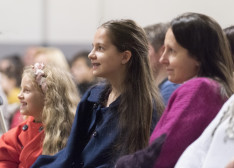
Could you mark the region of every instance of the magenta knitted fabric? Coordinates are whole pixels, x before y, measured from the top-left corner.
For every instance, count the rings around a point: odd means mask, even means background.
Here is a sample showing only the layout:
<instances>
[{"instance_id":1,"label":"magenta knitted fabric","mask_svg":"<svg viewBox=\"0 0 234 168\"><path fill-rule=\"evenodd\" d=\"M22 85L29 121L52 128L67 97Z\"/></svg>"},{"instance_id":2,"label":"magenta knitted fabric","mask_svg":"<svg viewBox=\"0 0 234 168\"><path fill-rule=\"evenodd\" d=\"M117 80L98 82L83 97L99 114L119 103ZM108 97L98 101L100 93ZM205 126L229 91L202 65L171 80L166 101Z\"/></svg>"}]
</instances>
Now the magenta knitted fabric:
<instances>
[{"instance_id":1,"label":"magenta knitted fabric","mask_svg":"<svg viewBox=\"0 0 234 168\"><path fill-rule=\"evenodd\" d=\"M156 161L155 168L173 168L180 156L186 148L188 146L195 140L198 138L203 131L216 115L219 111L227 99L222 97L221 94L220 87L218 83L208 78L195 78L186 82L179 87L172 95L169 101L168 105L153 132L150 139L150 144L155 139L164 133L166 133L167 136L162 148L160 155Z\"/></svg>"}]
</instances>

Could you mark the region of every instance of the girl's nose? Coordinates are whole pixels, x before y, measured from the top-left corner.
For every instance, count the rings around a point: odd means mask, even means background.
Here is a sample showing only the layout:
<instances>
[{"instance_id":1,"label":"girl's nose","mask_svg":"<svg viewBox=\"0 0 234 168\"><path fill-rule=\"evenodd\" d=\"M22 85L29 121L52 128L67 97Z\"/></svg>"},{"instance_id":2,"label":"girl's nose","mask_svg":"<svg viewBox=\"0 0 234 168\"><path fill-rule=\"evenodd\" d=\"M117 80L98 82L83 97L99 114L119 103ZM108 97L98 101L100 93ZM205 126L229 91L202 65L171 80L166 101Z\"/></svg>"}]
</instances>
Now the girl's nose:
<instances>
[{"instance_id":1,"label":"girl's nose","mask_svg":"<svg viewBox=\"0 0 234 168\"><path fill-rule=\"evenodd\" d=\"M94 49L91 49L93 50L89 53L88 57L90 60L95 58L96 57L94 51Z\"/></svg>"},{"instance_id":2,"label":"girl's nose","mask_svg":"<svg viewBox=\"0 0 234 168\"><path fill-rule=\"evenodd\" d=\"M22 99L22 92L20 90L20 92L17 97L19 98L17 99Z\"/></svg>"}]
</instances>

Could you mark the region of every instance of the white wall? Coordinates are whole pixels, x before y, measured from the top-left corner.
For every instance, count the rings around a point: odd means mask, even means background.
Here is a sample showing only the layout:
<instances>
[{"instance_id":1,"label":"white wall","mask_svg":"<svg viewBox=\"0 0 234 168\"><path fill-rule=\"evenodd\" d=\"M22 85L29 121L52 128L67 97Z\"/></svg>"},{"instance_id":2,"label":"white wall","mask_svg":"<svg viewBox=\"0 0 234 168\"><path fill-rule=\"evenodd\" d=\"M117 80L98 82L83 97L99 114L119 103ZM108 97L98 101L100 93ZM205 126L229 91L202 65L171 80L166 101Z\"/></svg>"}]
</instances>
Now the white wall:
<instances>
[{"instance_id":1,"label":"white wall","mask_svg":"<svg viewBox=\"0 0 234 168\"><path fill-rule=\"evenodd\" d=\"M104 11L105 20L116 18L130 18L135 20L143 26L154 23L158 22L169 21L180 14L187 12L197 12L209 15L215 19L220 23L222 27L229 25L234 24L234 9L233 11L234 1L232 0L117 0L119 1L111 0L105 0L105 6Z\"/></svg>"},{"instance_id":2,"label":"white wall","mask_svg":"<svg viewBox=\"0 0 234 168\"><path fill-rule=\"evenodd\" d=\"M42 14L41 9L42 11L42 5L41 0L0 0L0 33L1 31L0 38L0 43L4 43L13 42L15 43L20 42L40 42L42 39Z\"/></svg>"},{"instance_id":3,"label":"white wall","mask_svg":"<svg viewBox=\"0 0 234 168\"><path fill-rule=\"evenodd\" d=\"M234 24L234 12L233 8L234 4L234 0L162 0L0 0L0 43L60 43L91 43L95 31L98 26L105 21L112 19L128 18L133 19L143 26L159 22L169 21L176 16L187 11L203 13L212 17L218 21L222 27L225 27Z\"/></svg>"},{"instance_id":4,"label":"white wall","mask_svg":"<svg viewBox=\"0 0 234 168\"><path fill-rule=\"evenodd\" d=\"M48 42L77 42L90 41L92 38L97 26L100 15L99 0L47 0L48 10L47 26L48 36Z\"/></svg>"}]
</instances>

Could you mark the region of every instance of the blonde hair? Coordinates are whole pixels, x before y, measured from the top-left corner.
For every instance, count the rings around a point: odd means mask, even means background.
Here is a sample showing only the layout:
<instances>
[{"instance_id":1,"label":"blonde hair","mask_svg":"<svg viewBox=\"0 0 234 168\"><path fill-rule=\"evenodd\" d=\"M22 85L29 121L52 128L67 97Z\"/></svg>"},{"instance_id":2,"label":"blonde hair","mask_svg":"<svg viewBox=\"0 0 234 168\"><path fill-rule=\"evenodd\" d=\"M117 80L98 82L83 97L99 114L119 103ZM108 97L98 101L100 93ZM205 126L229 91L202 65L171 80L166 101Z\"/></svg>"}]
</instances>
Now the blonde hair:
<instances>
[{"instance_id":1,"label":"blonde hair","mask_svg":"<svg viewBox=\"0 0 234 168\"><path fill-rule=\"evenodd\" d=\"M42 154L51 155L56 153L65 147L67 140L69 136L75 113L77 105L80 101L75 84L69 72L57 67L48 65L43 68L45 78L46 86L46 90L44 100L44 106L42 114L42 122L44 129L45 136L43 142L43 150ZM31 65L25 68L23 75L27 75L31 78L33 83L38 90L39 88L42 93L42 88L38 84L36 80L35 72Z\"/></svg>"},{"instance_id":2,"label":"blonde hair","mask_svg":"<svg viewBox=\"0 0 234 168\"><path fill-rule=\"evenodd\" d=\"M49 47L39 47L35 53L34 55L34 59L36 59L40 57L38 56L44 55L44 56L46 60L47 61L42 63L47 64L53 65L60 68L65 69L69 71L69 65L65 56L61 50L57 48Z\"/></svg>"}]
</instances>

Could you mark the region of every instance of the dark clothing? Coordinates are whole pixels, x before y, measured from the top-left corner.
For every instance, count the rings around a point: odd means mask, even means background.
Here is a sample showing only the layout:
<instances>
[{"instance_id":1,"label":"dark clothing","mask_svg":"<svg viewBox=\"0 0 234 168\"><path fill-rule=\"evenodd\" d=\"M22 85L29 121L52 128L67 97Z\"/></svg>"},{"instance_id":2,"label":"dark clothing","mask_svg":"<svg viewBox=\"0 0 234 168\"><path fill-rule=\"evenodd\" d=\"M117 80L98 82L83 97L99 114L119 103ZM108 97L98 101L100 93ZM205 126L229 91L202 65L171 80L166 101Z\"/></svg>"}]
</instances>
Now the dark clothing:
<instances>
[{"instance_id":1,"label":"dark clothing","mask_svg":"<svg viewBox=\"0 0 234 168\"><path fill-rule=\"evenodd\" d=\"M103 94L102 92L105 90L105 86L101 85L94 87L90 90L85 93L81 101L78 106L75 119L72 128L70 136L66 147L54 156L49 156L43 155L39 157L33 166L33 168L67 168L74 167L79 168L83 167L88 168L108 168L112 167L118 158L116 154L119 151L113 151L113 145L116 141L119 136L118 123L119 117L117 111L120 100L120 97L116 100L108 107L103 107L100 101ZM154 117L156 113L154 110Z\"/></svg>"},{"instance_id":2,"label":"dark clothing","mask_svg":"<svg viewBox=\"0 0 234 168\"><path fill-rule=\"evenodd\" d=\"M136 153L129 155L122 156L117 162L115 168L153 168L155 162L161 151L163 143L164 143L166 136L166 134L164 134L157 138L156 138L152 144L146 148L138 151Z\"/></svg>"},{"instance_id":3,"label":"dark clothing","mask_svg":"<svg viewBox=\"0 0 234 168\"><path fill-rule=\"evenodd\" d=\"M77 87L81 96L83 96L87 90L93 86L94 84L95 86L95 82L83 82L85 83L77 84Z\"/></svg>"}]
</instances>

